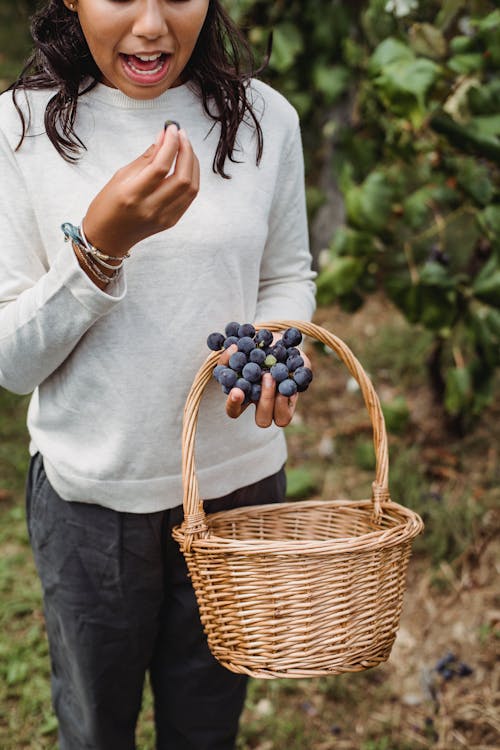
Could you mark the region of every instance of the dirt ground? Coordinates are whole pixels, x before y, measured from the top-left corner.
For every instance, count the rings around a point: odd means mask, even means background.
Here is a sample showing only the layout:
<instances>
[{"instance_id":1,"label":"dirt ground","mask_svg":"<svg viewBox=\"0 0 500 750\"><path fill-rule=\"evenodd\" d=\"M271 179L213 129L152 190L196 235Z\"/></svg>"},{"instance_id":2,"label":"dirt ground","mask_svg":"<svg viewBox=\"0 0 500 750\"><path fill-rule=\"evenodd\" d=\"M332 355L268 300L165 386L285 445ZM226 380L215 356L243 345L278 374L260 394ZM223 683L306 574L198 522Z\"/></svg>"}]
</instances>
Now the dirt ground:
<instances>
[{"instance_id":1,"label":"dirt ground","mask_svg":"<svg viewBox=\"0 0 500 750\"><path fill-rule=\"evenodd\" d=\"M371 375L382 402L403 394L409 409L409 423L398 439L417 463L426 493L418 513L429 503L445 503L447 507L426 521L425 536L411 561L401 626L388 664L373 671L373 683L366 688L374 700L364 700L356 709L354 730L359 742L342 730L314 747L353 750L362 746L377 749L434 748L438 750L500 750L499 677L500 611L499 570L500 490L499 450L500 446L500 406L498 400L479 423L460 439L449 432L424 379L413 376L409 352L409 372L400 382L382 367ZM334 357L324 357L317 347L308 347L315 364L314 396L298 416L299 425L315 425L315 438L307 438L308 430L293 432L289 440L291 464L313 463L318 453L334 465L347 459L347 469L324 470L317 494L325 496L333 491L359 497L362 485L369 487L369 473L356 467L348 450L360 437L369 441L371 425L360 399L350 398L356 389ZM349 343L354 352L364 353L370 365L370 343L385 325L393 339L407 327L397 313L381 300L374 297L360 313L347 315L331 309L322 309L314 320ZM474 530L460 554L452 560L437 554L438 562L432 562L434 539L445 535L465 502L473 505ZM368 722L386 728L387 743L362 744ZM451 670L436 669L448 653ZM398 476L397 482L404 492L405 478ZM403 374L408 363L398 365ZM410 460L408 486L412 484ZM387 693L380 686L389 685ZM407 505L403 497L396 500Z\"/></svg>"}]
</instances>

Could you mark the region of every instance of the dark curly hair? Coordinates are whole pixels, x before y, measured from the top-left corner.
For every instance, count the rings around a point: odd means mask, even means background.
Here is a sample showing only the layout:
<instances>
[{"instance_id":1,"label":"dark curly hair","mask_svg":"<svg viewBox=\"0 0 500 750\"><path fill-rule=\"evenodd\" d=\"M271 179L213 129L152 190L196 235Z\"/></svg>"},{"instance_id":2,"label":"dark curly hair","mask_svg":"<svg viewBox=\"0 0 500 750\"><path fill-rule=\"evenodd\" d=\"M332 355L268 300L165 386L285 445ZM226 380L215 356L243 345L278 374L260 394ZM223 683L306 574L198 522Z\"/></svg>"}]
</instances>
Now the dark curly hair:
<instances>
[{"instance_id":1,"label":"dark curly hair","mask_svg":"<svg viewBox=\"0 0 500 750\"><path fill-rule=\"evenodd\" d=\"M68 10L61 0L50 0L32 17L31 28L34 48L18 79L9 87L22 123L22 132L18 149L26 136L29 125L17 101L16 94L20 89L58 89L46 105L45 126L47 135L56 149L67 161L75 162L84 144L73 130L79 96L91 90L101 78L101 73L93 59L81 29L77 14ZM256 163L260 162L263 150L263 137L262 130L247 93L248 80L263 69L256 70L254 57L247 40L221 5L220 0L209 0L207 15L192 55L184 71L185 77L199 92L206 112L213 121L220 124L220 136L213 163L213 170L225 178L229 177L224 168L227 159L237 164L234 153L237 130L243 121L249 122L256 130Z\"/></svg>"}]
</instances>

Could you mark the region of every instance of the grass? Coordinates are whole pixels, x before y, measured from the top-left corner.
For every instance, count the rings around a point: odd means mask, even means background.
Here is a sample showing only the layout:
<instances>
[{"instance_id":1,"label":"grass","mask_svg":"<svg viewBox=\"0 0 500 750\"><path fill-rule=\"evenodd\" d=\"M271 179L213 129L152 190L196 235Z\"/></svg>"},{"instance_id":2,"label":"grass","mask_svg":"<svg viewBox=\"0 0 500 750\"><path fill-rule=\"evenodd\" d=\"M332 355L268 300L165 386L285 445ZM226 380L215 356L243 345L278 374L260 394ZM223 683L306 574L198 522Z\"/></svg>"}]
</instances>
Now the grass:
<instances>
[{"instance_id":1,"label":"grass","mask_svg":"<svg viewBox=\"0 0 500 750\"><path fill-rule=\"evenodd\" d=\"M416 750L436 747L453 725L449 717L440 726L432 700L424 697L410 719L401 697L421 668L417 651L424 645L431 662L449 648L461 649L438 620L454 610L463 570L474 579L487 535L495 528L488 519L498 501L497 418L493 412L465 440L442 442L432 406L426 403L422 372L410 364L425 357L425 342L388 316L386 325L379 328L381 346L376 336L358 336L356 352L388 402L403 396L409 408L406 426L390 435L392 497L420 512L426 522L426 533L416 541L413 571L420 570L419 595L411 590L407 597L410 621L404 627L419 646L388 664L368 672L311 680L251 681L237 750L334 750ZM28 463L25 417L28 399L0 391L0 746L4 750L56 750L57 726L50 705L48 656L39 586L26 533L23 500L24 480ZM346 386L345 374L330 361L329 355L315 354L317 376L298 417L288 432L291 467L295 467L294 494L304 495L364 497L373 475L370 426L358 392ZM467 629L467 650L473 637L478 660L487 665L498 638L498 624L487 615L496 606L484 581L477 600L455 614ZM154 734L151 690L146 687L138 731L138 750L154 750ZM487 701L489 667L485 667L475 689ZM428 606L441 613L430 622L425 613ZM481 574L486 582L491 563ZM410 690L421 690L419 681Z\"/></svg>"}]
</instances>

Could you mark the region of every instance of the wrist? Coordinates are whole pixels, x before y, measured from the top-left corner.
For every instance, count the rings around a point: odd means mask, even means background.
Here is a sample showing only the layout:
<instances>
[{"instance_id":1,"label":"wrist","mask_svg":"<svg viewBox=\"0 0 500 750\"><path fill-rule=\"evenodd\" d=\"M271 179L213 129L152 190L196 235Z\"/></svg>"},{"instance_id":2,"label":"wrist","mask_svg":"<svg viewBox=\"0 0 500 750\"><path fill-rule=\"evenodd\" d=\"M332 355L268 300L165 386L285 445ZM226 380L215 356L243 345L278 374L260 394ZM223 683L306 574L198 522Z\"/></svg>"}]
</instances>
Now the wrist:
<instances>
[{"instance_id":1,"label":"wrist","mask_svg":"<svg viewBox=\"0 0 500 750\"><path fill-rule=\"evenodd\" d=\"M88 225L87 217L84 217L80 225L80 230L86 244L99 251L105 260L111 263L115 262L120 263L124 259L129 257L131 247L118 238L114 239L111 233L108 232L105 237L101 237L98 231L94 228Z\"/></svg>"}]
</instances>

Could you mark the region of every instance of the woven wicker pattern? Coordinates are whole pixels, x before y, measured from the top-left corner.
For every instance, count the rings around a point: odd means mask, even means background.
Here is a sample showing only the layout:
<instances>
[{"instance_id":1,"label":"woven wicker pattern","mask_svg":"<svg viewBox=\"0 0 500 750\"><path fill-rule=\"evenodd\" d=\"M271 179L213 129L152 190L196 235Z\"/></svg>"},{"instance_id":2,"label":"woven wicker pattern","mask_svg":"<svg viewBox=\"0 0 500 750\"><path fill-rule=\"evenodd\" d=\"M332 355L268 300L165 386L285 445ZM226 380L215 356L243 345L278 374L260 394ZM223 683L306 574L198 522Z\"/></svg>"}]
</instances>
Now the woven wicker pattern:
<instances>
[{"instance_id":1,"label":"woven wicker pattern","mask_svg":"<svg viewBox=\"0 0 500 750\"><path fill-rule=\"evenodd\" d=\"M259 325L278 332L292 326L332 348L359 383L373 427L376 467L370 501L333 500L267 504L205 515L199 495L194 462L195 432L201 398L219 354L211 353L197 375L185 405L183 439L184 523L173 532L185 555L211 651L220 662L233 671L262 678L285 677L307 677L364 670L388 659L399 623L412 540L424 527L419 515L390 500L388 488L388 457L386 429L377 395L359 362L341 340L317 325L298 321L276 321Z\"/></svg>"}]
</instances>

